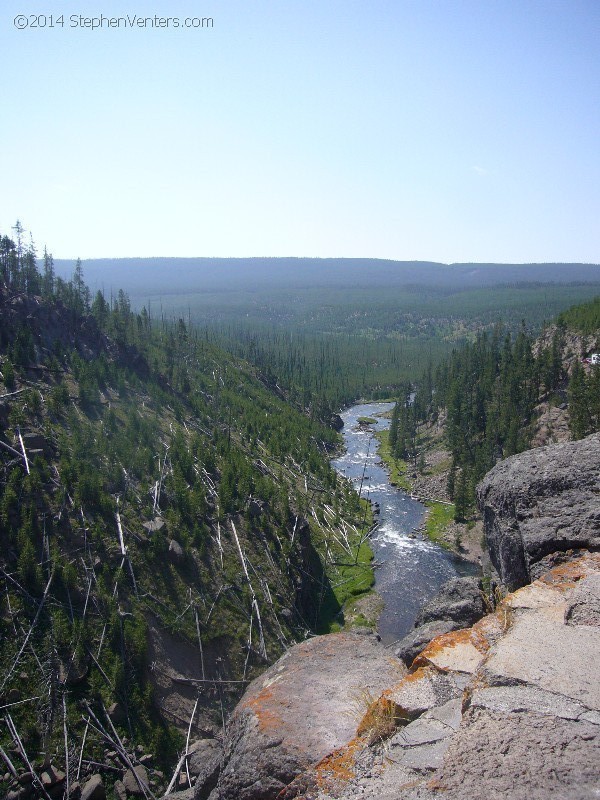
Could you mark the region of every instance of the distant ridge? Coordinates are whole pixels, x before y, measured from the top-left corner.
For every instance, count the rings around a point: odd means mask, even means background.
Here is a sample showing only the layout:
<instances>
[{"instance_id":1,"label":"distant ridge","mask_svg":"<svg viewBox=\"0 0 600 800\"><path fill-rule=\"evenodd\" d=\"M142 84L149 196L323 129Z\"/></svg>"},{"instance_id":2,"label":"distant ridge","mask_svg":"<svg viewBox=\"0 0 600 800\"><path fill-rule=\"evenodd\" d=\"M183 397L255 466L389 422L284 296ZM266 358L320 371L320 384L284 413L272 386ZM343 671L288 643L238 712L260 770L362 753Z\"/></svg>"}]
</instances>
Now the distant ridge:
<instances>
[{"instance_id":1,"label":"distant ridge","mask_svg":"<svg viewBox=\"0 0 600 800\"><path fill-rule=\"evenodd\" d=\"M396 287L414 285L454 288L469 288L518 283L600 283L600 265L579 263L543 263L521 264L467 263L446 264L427 261L400 261L360 258L306 258L284 257L220 258L183 258L158 257L154 258L89 259L82 262L86 282L94 288L122 288L129 293L169 294L193 291L251 290L255 288L292 289L314 287ZM57 259L55 266L58 274L64 277L72 276L74 261Z\"/></svg>"}]
</instances>

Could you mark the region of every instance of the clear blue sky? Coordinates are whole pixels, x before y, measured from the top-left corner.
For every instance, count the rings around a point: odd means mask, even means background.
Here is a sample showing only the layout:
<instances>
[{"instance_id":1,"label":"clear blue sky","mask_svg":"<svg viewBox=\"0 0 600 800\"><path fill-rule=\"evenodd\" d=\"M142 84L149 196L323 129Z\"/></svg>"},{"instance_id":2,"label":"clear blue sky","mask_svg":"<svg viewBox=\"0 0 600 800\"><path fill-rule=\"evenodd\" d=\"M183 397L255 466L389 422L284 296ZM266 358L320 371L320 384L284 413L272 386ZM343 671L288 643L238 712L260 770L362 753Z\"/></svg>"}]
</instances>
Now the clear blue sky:
<instances>
[{"instance_id":1,"label":"clear blue sky","mask_svg":"<svg viewBox=\"0 0 600 800\"><path fill-rule=\"evenodd\" d=\"M198 0L191 2L116 0L4 0L0 8L1 97L0 231L7 233L17 217L56 257L149 256L336 256L455 261L600 261L600 0L269 0ZM214 17L213 29L86 29L71 27L71 15L98 16ZM64 14L64 27L16 30L13 16Z\"/></svg>"}]
</instances>

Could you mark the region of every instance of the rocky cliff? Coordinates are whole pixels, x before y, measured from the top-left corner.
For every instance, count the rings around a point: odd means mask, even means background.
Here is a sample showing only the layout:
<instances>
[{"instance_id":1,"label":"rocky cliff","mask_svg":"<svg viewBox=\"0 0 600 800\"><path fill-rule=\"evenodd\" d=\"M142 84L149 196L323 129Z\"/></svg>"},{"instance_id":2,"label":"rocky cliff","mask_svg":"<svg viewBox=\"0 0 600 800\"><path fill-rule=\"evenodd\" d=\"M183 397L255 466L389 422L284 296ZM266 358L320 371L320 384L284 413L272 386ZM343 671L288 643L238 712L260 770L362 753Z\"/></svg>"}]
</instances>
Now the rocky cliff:
<instances>
[{"instance_id":1,"label":"rocky cliff","mask_svg":"<svg viewBox=\"0 0 600 800\"><path fill-rule=\"evenodd\" d=\"M483 514L485 534L491 560L503 584L512 590L524 585L542 573L552 562L553 554L562 553L574 548L600 549L600 434L596 433L583 440L538 448L509 458L497 464L484 478L477 490L478 504Z\"/></svg>"},{"instance_id":2,"label":"rocky cliff","mask_svg":"<svg viewBox=\"0 0 600 800\"><path fill-rule=\"evenodd\" d=\"M585 800L599 796L600 772L597 760L600 738L600 554L587 549L597 547L599 534L598 483L600 437L596 435L580 442L540 449L508 460L488 474L479 489L493 561L507 586L521 586L501 599L470 627L436 636L405 669L375 637L341 635L317 638L295 647L251 686L235 713L227 737L223 769L216 785L195 784L196 800L240 797L246 800L334 800L489 800L493 798ZM423 626L442 622L448 603L461 604L468 587L449 587L445 607L425 609Z\"/></svg>"}]
</instances>

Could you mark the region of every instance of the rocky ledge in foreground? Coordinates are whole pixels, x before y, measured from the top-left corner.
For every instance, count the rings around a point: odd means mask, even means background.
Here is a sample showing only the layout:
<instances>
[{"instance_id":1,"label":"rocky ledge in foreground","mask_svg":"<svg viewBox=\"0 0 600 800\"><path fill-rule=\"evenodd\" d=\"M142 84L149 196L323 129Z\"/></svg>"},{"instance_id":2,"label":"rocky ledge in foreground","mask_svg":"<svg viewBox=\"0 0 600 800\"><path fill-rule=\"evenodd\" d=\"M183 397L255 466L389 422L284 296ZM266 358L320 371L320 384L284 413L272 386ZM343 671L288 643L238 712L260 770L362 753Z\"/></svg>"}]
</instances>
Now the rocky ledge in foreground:
<instances>
[{"instance_id":1,"label":"rocky ledge in foreground","mask_svg":"<svg viewBox=\"0 0 600 800\"><path fill-rule=\"evenodd\" d=\"M364 716L353 738L296 779L279 797L283 800L481 800L505 799L514 800L590 800L599 796L600 772L597 756L600 751L600 555L590 554L549 571L544 577L506 597L494 614L489 614L470 628L439 636L417 657L407 676L385 690Z\"/></svg>"},{"instance_id":2,"label":"rocky ledge in foreground","mask_svg":"<svg viewBox=\"0 0 600 800\"><path fill-rule=\"evenodd\" d=\"M484 477L477 490L478 503L483 514L486 540L492 562L503 584L511 591L538 577L552 565L551 554L579 548L591 550L600 549L600 432L581 440L538 448L509 458L499 463Z\"/></svg>"},{"instance_id":3,"label":"rocky ledge in foreground","mask_svg":"<svg viewBox=\"0 0 600 800\"><path fill-rule=\"evenodd\" d=\"M250 687L234 714L226 744L225 767L209 796L200 781L195 788L195 799L234 800L489 800L506 797L512 800L590 800L597 797L600 775L597 757L600 745L600 554L588 554L554 568L539 580L505 597L496 610L468 628L436 637L417 657L407 672L374 637L343 634L315 638L293 648Z\"/></svg>"},{"instance_id":4,"label":"rocky ledge in foreground","mask_svg":"<svg viewBox=\"0 0 600 800\"><path fill-rule=\"evenodd\" d=\"M348 741L354 734L358 720L371 699L378 696L384 688L399 679L406 670L371 634L362 635L342 633L316 637L293 647L249 687L236 709L229 726L225 747L224 764L217 786L210 794L210 800L275 800L283 789L299 774ZM206 787L198 781L195 787L197 800L206 797Z\"/></svg>"}]
</instances>

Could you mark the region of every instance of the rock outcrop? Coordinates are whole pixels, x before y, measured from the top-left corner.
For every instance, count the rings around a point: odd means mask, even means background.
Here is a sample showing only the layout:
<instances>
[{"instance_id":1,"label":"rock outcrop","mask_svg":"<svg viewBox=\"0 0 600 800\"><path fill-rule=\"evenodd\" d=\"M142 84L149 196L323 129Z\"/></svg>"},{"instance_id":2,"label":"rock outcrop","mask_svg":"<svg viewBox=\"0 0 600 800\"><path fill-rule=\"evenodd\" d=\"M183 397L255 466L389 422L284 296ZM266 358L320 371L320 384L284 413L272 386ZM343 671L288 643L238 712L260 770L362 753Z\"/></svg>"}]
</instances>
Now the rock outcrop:
<instances>
[{"instance_id":1,"label":"rock outcrop","mask_svg":"<svg viewBox=\"0 0 600 800\"><path fill-rule=\"evenodd\" d=\"M375 637L344 634L318 637L294 647L250 687L233 716L226 743L225 766L209 800L449 800L507 798L514 800L541 800L552 796L563 800L591 800L600 783L597 755L600 744L600 615L600 554L590 553L554 568L539 580L507 596L495 610L470 627L438 636L421 652L406 675ZM195 798L206 797L207 787L197 782Z\"/></svg>"},{"instance_id":2,"label":"rock outcrop","mask_svg":"<svg viewBox=\"0 0 600 800\"><path fill-rule=\"evenodd\" d=\"M485 534L491 559L501 581L510 591L525 585L544 570L535 567L551 554L579 548L591 550L600 549L600 434L596 433L582 440L540 448L508 458L495 466L485 477L477 489L478 503L483 514Z\"/></svg>"},{"instance_id":3,"label":"rock outcrop","mask_svg":"<svg viewBox=\"0 0 600 800\"><path fill-rule=\"evenodd\" d=\"M394 652L396 656L408 667L412 664L415 659L434 638L457 629L456 623L448 621L433 621L417 627L400 640Z\"/></svg>"},{"instance_id":4,"label":"rock outcrop","mask_svg":"<svg viewBox=\"0 0 600 800\"><path fill-rule=\"evenodd\" d=\"M455 623L460 628L468 627L472 625L484 616L486 612L481 580L475 577L463 577L452 579L444 584L436 595L422 608L415 621L415 628L431 622L447 621Z\"/></svg>"},{"instance_id":5,"label":"rock outcrop","mask_svg":"<svg viewBox=\"0 0 600 800\"><path fill-rule=\"evenodd\" d=\"M481 580L474 577L463 577L453 579L444 584L441 589L423 608L416 619L414 629L400 641L395 653L408 667L431 640L440 635L471 626L485 615L486 608Z\"/></svg>"},{"instance_id":6,"label":"rock outcrop","mask_svg":"<svg viewBox=\"0 0 600 800\"><path fill-rule=\"evenodd\" d=\"M274 800L294 778L335 749L346 743L354 734L358 720L371 699L400 677L404 671L401 665L380 643L375 636L343 633L313 638L293 647L249 687L232 717L225 745L224 766L216 787L210 795L210 800ZM196 798L201 797L205 790L201 782L196 783Z\"/></svg>"},{"instance_id":7,"label":"rock outcrop","mask_svg":"<svg viewBox=\"0 0 600 800\"><path fill-rule=\"evenodd\" d=\"M596 797L600 779L597 755L600 744L600 628L594 620L600 574L600 554L589 554L577 560L554 568L544 578L507 596L497 609L470 628L437 637L417 658L407 676L384 691L362 720L353 739L296 779L280 797L331 800L485 800L504 797L513 800L545 800L550 797L562 800L589 800ZM571 624L569 613L577 608L582 624Z\"/></svg>"}]
</instances>

